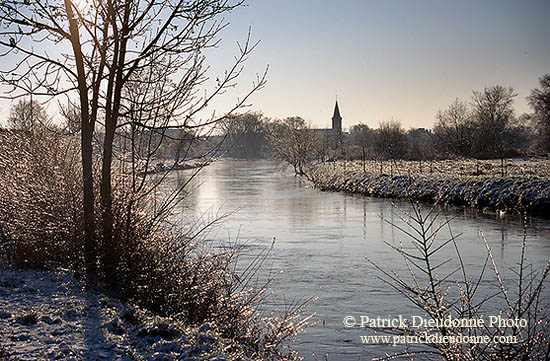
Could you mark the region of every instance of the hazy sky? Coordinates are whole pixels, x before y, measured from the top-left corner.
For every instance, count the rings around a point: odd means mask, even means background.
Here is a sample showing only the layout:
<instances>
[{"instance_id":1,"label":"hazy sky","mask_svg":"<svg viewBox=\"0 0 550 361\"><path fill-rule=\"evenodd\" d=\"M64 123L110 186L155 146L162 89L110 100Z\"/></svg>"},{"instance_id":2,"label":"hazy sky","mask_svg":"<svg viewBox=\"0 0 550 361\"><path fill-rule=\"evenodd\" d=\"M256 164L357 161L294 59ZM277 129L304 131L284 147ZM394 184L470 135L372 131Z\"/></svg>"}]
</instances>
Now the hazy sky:
<instances>
[{"instance_id":1,"label":"hazy sky","mask_svg":"<svg viewBox=\"0 0 550 361\"><path fill-rule=\"evenodd\" d=\"M486 86L499 84L513 87L518 94L514 105L518 114L529 111L525 98L533 87L538 87L538 78L550 70L550 0L343 0L339 1L311 0L249 0L247 7L238 9L226 17L230 24L223 34L222 44L218 50L209 52L213 73L221 71L236 51L235 41L244 39L250 25L253 39L261 40L261 44L251 56L238 87L216 103L220 110L231 103L248 88L256 73L261 73L266 65L270 67L267 87L251 98L252 110L262 111L266 116L277 118L298 115L311 122L314 127L328 127L337 95L345 129L360 122L376 127L381 120L398 119L407 127L432 127L436 110L444 108L456 98L469 99L473 90L481 90ZM7 118L9 103L0 101L0 120Z\"/></svg>"},{"instance_id":2,"label":"hazy sky","mask_svg":"<svg viewBox=\"0 0 550 361\"><path fill-rule=\"evenodd\" d=\"M249 6L234 12L229 19L231 26L224 39L232 46L238 35L242 38L251 24L254 38L262 40L260 46L250 59L247 73L260 72L266 63L270 66L268 86L252 98L253 108L271 117L301 116L317 127L329 126L335 99L337 95L345 128L360 122L376 127L381 120L400 119L406 127L432 127L436 110L447 107L455 98L469 99L473 90L481 90L486 86L499 84L513 87L518 94L515 105L518 114L529 111L525 98L533 87L538 87L538 78L550 71L550 1L516 0L345 0L341 1L309 0L249 0ZM241 83L248 86L248 79Z\"/></svg>"}]
</instances>

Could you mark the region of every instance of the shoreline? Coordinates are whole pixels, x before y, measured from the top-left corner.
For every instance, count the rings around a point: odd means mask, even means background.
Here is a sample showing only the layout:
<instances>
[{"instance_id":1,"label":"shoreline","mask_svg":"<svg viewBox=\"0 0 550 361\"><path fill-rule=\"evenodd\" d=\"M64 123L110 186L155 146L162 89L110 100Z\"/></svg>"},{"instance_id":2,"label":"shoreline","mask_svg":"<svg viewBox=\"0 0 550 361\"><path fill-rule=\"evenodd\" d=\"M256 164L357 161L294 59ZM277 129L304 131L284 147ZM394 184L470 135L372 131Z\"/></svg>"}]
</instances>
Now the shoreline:
<instances>
[{"instance_id":1,"label":"shoreline","mask_svg":"<svg viewBox=\"0 0 550 361\"><path fill-rule=\"evenodd\" d=\"M351 170L327 164L315 164L308 169L305 176L321 191L337 191L375 197L405 199L430 203L439 203L494 211L498 213L526 214L546 218L550 217L550 180L541 179L537 177L525 177L511 176L507 177L485 176L462 176L452 177L409 175L400 175L376 174L359 170Z\"/></svg>"},{"instance_id":2,"label":"shoreline","mask_svg":"<svg viewBox=\"0 0 550 361\"><path fill-rule=\"evenodd\" d=\"M185 170L194 169L207 166L210 162L208 161L203 162L185 163L177 163L170 166L166 165L162 162L157 163L157 165L146 171L140 171L136 174L139 176L154 175L154 174L165 173L172 171L179 170Z\"/></svg>"}]
</instances>

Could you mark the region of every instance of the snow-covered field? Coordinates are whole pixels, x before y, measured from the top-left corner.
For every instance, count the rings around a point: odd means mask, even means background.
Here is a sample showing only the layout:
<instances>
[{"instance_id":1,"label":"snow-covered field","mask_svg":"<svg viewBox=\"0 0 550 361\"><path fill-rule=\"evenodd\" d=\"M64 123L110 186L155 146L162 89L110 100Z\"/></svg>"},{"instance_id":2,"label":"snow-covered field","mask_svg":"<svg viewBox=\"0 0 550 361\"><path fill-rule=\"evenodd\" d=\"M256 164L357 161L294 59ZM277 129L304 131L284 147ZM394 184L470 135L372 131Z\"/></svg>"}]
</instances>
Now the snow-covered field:
<instances>
[{"instance_id":1,"label":"snow-covered field","mask_svg":"<svg viewBox=\"0 0 550 361\"><path fill-rule=\"evenodd\" d=\"M195 328L189 327L171 319L158 317L139 309L124 305L114 299L100 294L84 291L79 283L71 275L61 272L46 272L31 270L17 270L0 268L0 360L188 360L245 360L238 345L229 340L221 338L212 324L205 324Z\"/></svg>"},{"instance_id":2,"label":"snow-covered field","mask_svg":"<svg viewBox=\"0 0 550 361\"><path fill-rule=\"evenodd\" d=\"M382 162L382 173L397 175L403 175L445 177L453 177L458 176L462 177L477 176L494 176L498 177L502 175L503 165L504 167L505 176L512 177L534 177L550 179L550 158L533 157L531 158L513 158L505 159L502 165L499 159L482 160L468 159L451 159L427 161L422 162L418 161L396 160L395 162L386 161ZM339 161L337 166L348 170L363 171L363 164L361 161ZM374 174L380 174L380 170L381 162L373 160L365 160L365 171Z\"/></svg>"},{"instance_id":3,"label":"snow-covered field","mask_svg":"<svg viewBox=\"0 0 550 361\"><path fill-rule=\"evenodd\" d=\"M363 165L361 161L351 162L320 163L313 165L308 171L308 177L319 189L342 191L380 197L397 198L446 203L492 210L508 213L519 213L525 211L532 215L550 216L550 159L514 159L505 161L506 176L502 177L500 161L452 160L425 162L421 166L419 162L405 161L395 162L391 167L389 162L385 162L380 173L380 162L368 161L363 172Z\"/></svg>"}]
</instances>

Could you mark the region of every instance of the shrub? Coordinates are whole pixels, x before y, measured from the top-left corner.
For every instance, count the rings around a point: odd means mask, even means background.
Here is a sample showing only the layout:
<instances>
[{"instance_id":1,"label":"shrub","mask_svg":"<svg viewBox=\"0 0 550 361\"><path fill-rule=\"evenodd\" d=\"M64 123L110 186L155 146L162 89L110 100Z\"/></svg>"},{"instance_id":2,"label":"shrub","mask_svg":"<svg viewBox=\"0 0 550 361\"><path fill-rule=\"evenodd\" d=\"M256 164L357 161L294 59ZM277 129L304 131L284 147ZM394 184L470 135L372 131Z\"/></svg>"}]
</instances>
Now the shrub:
<instances>
[{"instance_id":1,"label":"shrub","mask_svg":"<svg viewBox=\"0 0 550 361\"><path fill-rule=\"evenodd\" d=\"M115 247L108 249L99 245L100 252L109 252L117 261L114 269L107 269L98 260L98 268L103 291L124 300L146 308L160 315L173 317L192 324L215 323L222 334L242 344L249 352L249 357L263 359L292 359L297 357L293 351L287 350L284 342L304 328L311 317L304 316L304 308L310 300L289 305L285 310L271 312L264 316L262 306L269 280L259 284L255 282L269 251L262 252L252 261L242 267L238 266L239 254L246 248L242 245L228 244L220 251L215 251L202 243L207 228L219 219L192 229L182 229L170 223L170 211L184 192L185 181L159 199L153 199L156 190L167 177L152 175L138 193L131 184L136 175L123 173L124 166L115 171L113 203ZM78 141L74 138L45 132L28 137L22 134L9 132L0 135L0 250L6 261L16 267L29 267L47 269L64 268L79 274L84 274L81 203L82 193L79 183L81 171L78 165ZM97 216L102 213L97 203Z\"/></svg>"},{"instance_id":2,"label":"shrub","mask_svg":"<svg viewBox=\"0 0 550 361\"><path fill-rule=\"evenodd\" d=\"M19 267L33 267L46 268L63 265L74 268L79 261L78 256L82 254L80 239L80 209L79 168L74 161L78 155L78 146L72 138L61 137L45 132L37 133L30 137L16 131L0 134L0 209L0 249L9 262Z\"/></svg>"},{"instance_id":3,"label":"shrub","mask_svg":"<svg viewBox=\"0 0 550 361\"><path fill-rule=\"evenodd\" d=\"M384 275L383 280L404 297L433 320L478 318L489 310L505 319L525 319L526 327L509 326L505 327L471 327L436 325L417 330L395 328L378 330L396 335L420 335L425 332L443 336L466 336L485 337L490 342L472 343L428 343L423 350L407 350L399 355L392 355L380 359L391 359L401 356L413 356L417 359L424 356L430 359L435 355L446 360L537 360L548 359L550 352L550 320L547 309L543 302L543 286L550 272L550 261L546 264L545 268L537 273L527 262L525 255L526 239L527 231L523 234L520 259L515 273L517 277L514 285L510 287L510 281L502 278L488 242L482 234L482 238L487 250L487 256L479 276L471 276L467 270L454 235L450 226L450 219L438 220L439 214L435 207L423 213L417 205L413 203L411 213L404 212L400 217L406 226L392 224L410 238L412 245L388 245L400 254L407 266L409 277L404 277L393 271L381 268L371 261L374 266ZM453 247L456 253L456 270L446 275L441 275L439 267L453 260L439 258L440 250L447 246ZM477 295L487 267L492 269L494 277L492 281L497 287L495 294L486 296ZM494 341L497 336L514 336L517 342L513 343L499 343ZM449 231L449 237L440 241L439 236L446 227ZM452 290L451 283L456 284L456 290Z\"/></svg>"}]
</instances>

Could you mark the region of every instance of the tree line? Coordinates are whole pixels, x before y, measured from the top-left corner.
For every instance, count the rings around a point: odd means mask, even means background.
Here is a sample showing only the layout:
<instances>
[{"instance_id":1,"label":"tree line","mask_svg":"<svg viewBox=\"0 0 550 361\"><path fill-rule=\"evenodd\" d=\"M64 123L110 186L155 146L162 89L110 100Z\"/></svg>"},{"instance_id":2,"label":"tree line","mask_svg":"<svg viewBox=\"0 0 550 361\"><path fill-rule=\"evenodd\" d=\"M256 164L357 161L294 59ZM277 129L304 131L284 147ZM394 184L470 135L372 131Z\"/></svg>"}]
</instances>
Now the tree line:
<instances>
[{"instance_id":1,"label":"tree line","mask_svg":"<svg viewBox=\"0 0 550 361\"><path fill-rule=\"evenodd\" d=\"M290 117L280 120L274 120L264 116L261 112L251 112L226 119L223 125L228 155L240 158L278 157L294 165L296 172L301 173L304 164L309 160L352 159L369 159L392 160L398 159L421 160L462 157L480 159L512 157L522 155L544 155L550 153L550 73L539 78L540 88L533 89L527 99L532 110L530 114L516 115L513 106L516 94L512 88L499 85L486 87L481 91L474 91L468 102L457 99L446 108L437 112L433 129L417 128L406 130L400 122L395 120L382 121L376 129L362 123L353 125L340 146L331 131L314 129L301 117Z\"/></svg>"},{"instance_id":2,"label":"tree line","mask_svg":"<svg viewBox=\"0 0 550 361\"><path fill-rule=\"evenodd\" d=\"M301 117L295 116L282 119L271 119L258 112L249 112L238 115L230 115L219 122L224 141L225 155L237 158L255 159L272 157L281 159L294 166L296 173L303 173L304 165L313 160L325 161L338 159L385 160L428 160L460 157L481 159L513 157L523 155L545 155L550 153L550 73L539 78L540 88L533 89L527 99L533 113L516 116L513 105L516 94L512 88L498 85L487 87L482 91L474 91L468 102L456 98L448 107L437 112L433 129L413 128L406 130L398 120L381 121L376 129L362 123L353 125L341 144L335 135L328 130L315 130ZM49 119L45 111L37 101L21 100L12 107L7 123L9 128L32 133L39 127L53 127L66 134L80 134L80 109L70 104L60 107L62 124L56 126ZM147 145L156 147L155 157L178 159L183 152L189 158L190 141L195 140L192 150L200 149L199 137L189 129L165 129L157 131L140 127L138 132L134 129L133 141L142 145L132 148L137 153L148 154ZM127 135L118 141L131 138L132 131L121 132ZM217 146L209 144L209 148L218 150ZM204 152L194 151L198 155Z\"/></svg>"}]
</instances>

